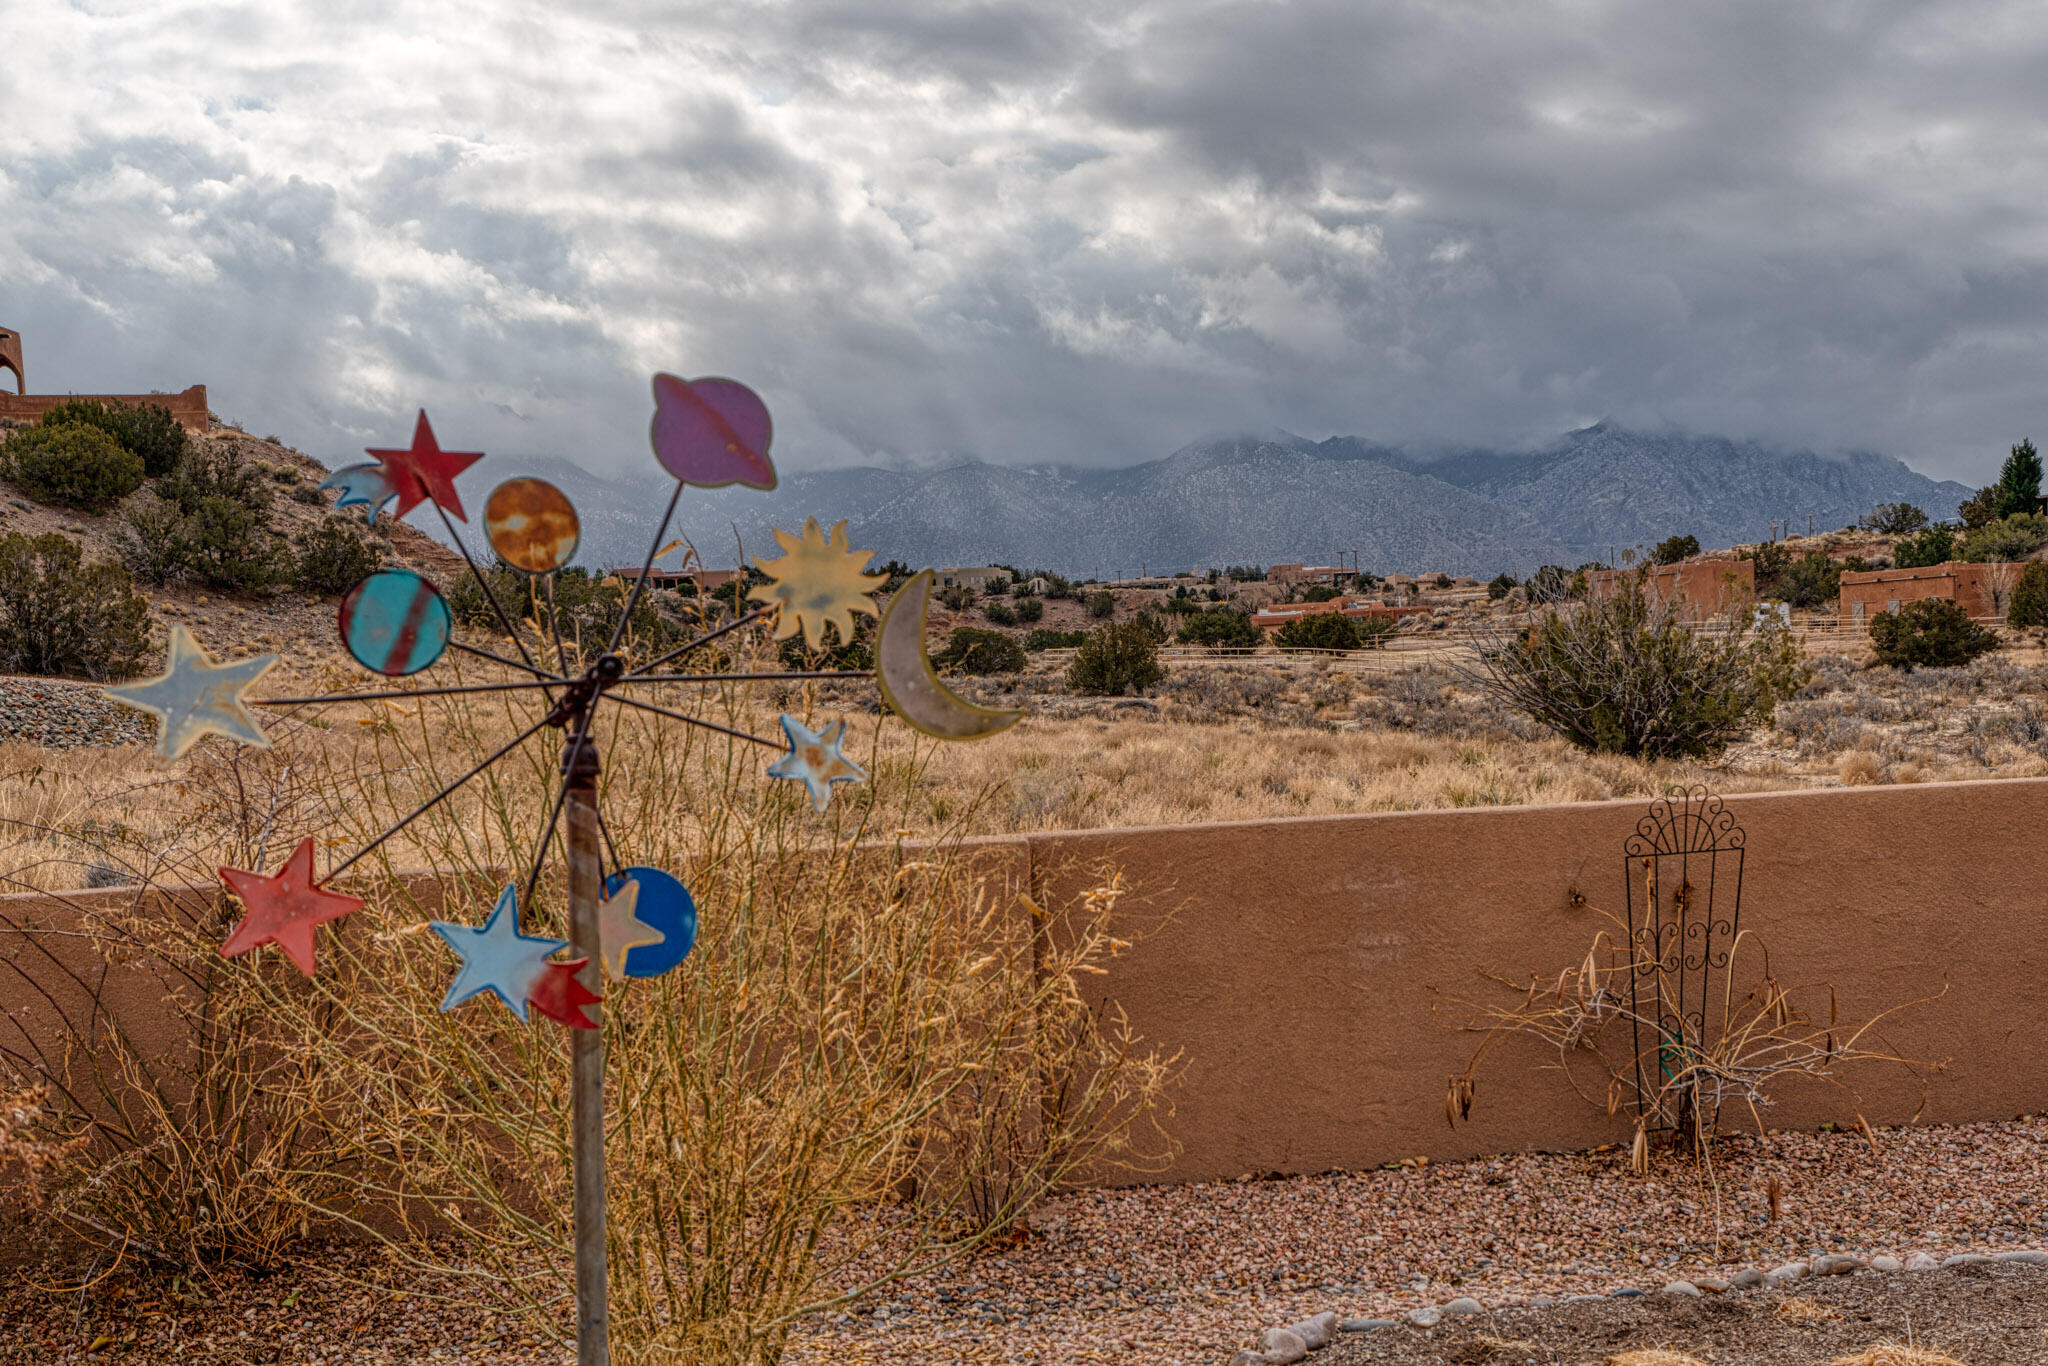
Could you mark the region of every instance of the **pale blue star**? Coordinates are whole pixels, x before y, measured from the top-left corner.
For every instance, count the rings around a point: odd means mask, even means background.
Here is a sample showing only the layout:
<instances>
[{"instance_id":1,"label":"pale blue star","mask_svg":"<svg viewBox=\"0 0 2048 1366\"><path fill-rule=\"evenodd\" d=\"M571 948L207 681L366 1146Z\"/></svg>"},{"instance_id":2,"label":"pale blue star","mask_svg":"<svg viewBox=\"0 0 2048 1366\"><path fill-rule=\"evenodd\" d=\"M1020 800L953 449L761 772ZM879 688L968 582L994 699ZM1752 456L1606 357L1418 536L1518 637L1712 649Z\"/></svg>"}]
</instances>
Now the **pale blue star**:
<instances>
[{"instance_id":1,"label":"pale blue star","mask_svg":"<svg viewBox=\"0 0 2048 1366\"><path fill-rule=\"evenodd\" d=\"M440 1008L448 1012L465 1001L486 991L496 994L522 1022L528 1020L528 1003L532 990L548 970L547 960L568 943L564 940L521 934L518 929L518 900L516 887L509 885L503 890L488 921L480 927L437 921L430 925L462 959L462 965Z\"/></svg>"},{"instance_id":2,"label":"pale blue star","mask_svg":"<svg viewBox=\"0 0 2048 1366\"><path fill-rule=\"evenodd\" d=\"M812 732L785 713L779 718L792 751L767 769L770 777L800 781L806 785L815 811L824 812L829 804L832 783L862 781L867 776L862 769L844 757L839 750L847 732L844 720L830 724L821 732Z\"/></svg>"},{"instance_id":3,"label":"pale blue star","mask_svg":"<svg viewBox=\"0 0 2048 1366\"><path fill-rule=\"evenodd\" d=\"M166 673L153 679L105 689L105 696L132 707L154 713L162 719L158 751L172 760L182 757L205 734L216 733L255 747L268 747L269 740L242 699L242 694L279 658L273 654L218 665L182 623L172 629Z\"/></svg>"},{"instance_id":4,"label":"pale blue star","mask_svg":"<svg viewBox=\"0 0 2048 1366\"><path fill-rule=\"evenodd\" d=\"M398 491L387 468L382 463L366 463L344 467L334 472L317 487L322 490L335 489L341 494L333 505L338 509L353 505L365 505L367 519L373 524L381 508L397 498Z\"/></svg>"}]
</instances>

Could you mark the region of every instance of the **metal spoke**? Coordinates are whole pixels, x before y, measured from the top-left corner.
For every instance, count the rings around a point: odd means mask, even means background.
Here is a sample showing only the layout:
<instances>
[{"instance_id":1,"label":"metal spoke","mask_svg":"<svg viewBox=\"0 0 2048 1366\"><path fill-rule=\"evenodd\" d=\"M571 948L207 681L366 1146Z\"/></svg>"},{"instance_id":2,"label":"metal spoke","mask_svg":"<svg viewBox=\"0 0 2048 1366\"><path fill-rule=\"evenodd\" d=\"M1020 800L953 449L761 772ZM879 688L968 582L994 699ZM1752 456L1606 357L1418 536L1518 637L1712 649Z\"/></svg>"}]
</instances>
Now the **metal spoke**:
<instances>
[{"instance_id":1,"label":"metal spoke","mask_svg":"<svg viewBox=\"0 0 2048 1366\"><path fill-rule=\"evenodd\" d=\"M623 611L606 648L608 654L616 651L629 625L632 613L638 603L654 561L658 556L670 522L685 485L679 478L673 493L656 532L638 578L634 584Z\"/></svg>"},{"instance_id":2,"label":"metal spoke","mask_svg":"<svg viewBox=\"0 0 2048 1366\"><path fill-rule=\"evenodd\" d=\"M618 684L637 683L677 683L733 681L781 681L831 679L866 679L875 677L873 670L836 670L832 671L805 671L681 674L633 674L618 680Z\"/></svg>"},{"instance_id":3,"label":"metal spoke","mask_svg":"<svg viewBox=\"0 0 2048 1366\"><path fill-rule=\"evenodd\" d=\"M280 706L380 700L398 700L447 695L541 689L559 686L568 680L549 679L466 685L452 685L428 688L294 697L245 699L250 706Z\"/></svg>"},{"instance_id":4,"label":"metal spoke","mask_svg":"<svg viewBox=\"0 0 2048 1366\"><path fill-rule=\"evenodd\" d=\"M546 719L532 725L443 789L346 860L330 869L323 880L331 880L360 860L508 753L547 725Z\"/></svg>"},{"instance_id":5,"label":"metal spoke","mask_svg":"<svg viewBox=\"0 0 2048 1366\"><path fill-rule=\"evenodd\" d=\"M553 673L530 664L512 660L450 638L449 647L511 668L524 671L551 682L564 683L568 681L564 673Z\"/></svg>"},{"instance_id":6,"label":"metal spoke","mask_svg":"<svg viewBox=\"0 0 2048 1366\"><path fill-rule=\"evenodd\" d=\"M763 607L746 614L651 661L640 670L621 681L633 681L648 670L657 669L668 662L765 616L775 609Z\"/></svg>"},{"instance_id":7,"label":"metal spoke","mask_svg":"<svg viewBox=\"0 0 2048 1366\"><path fill-rule=\"evenodd\" d=\"M649 712L777 750L785 748L782 742L766 739L682 713L626 697L608 693L602 695L618 704Z\"/></svg>"}]
</instances>

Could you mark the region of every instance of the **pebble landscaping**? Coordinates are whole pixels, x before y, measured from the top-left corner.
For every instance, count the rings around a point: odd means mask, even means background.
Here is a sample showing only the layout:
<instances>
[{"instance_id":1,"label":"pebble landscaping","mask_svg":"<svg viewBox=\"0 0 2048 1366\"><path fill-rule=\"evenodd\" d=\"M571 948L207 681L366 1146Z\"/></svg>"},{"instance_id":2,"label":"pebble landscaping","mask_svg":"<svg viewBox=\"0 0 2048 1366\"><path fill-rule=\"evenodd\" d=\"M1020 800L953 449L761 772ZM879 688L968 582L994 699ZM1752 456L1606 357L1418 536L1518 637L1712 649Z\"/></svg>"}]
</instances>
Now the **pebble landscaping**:
<instances>
[{"instance_id":1,"label":"pebble landscaping","mask_svg":"<svg viewBox=\"0 0 2048 1366\"><path fill-rule=\"evenodd\" d=\"M153 744L157 721L151 716L108 699L97 686L38 679L0 678L0 739L55 749Z\"/></svg>"},{"instance_id":2,"label":"pebble landscaping","mask_svg":"<svg viewBox=\"0 0 2048 1366\"><path fill-rule=\"evenodd\" d=\"M1647 1178L1630 1175L1624 1149L1577 1154L1532 1154L1285 1179L1081 1192L1048 1202L1026 1240L903 1285L861 1311L798 1330L788 1360L803 1363L961 1363L1115 1361L1135 1366L1218 1366L1264 1359L1261 1336L1331 1316L1334 1343L1374 1332L1422 1333L1461 1316L1511 1306L1664 1295L1719 1297L1811 1276L2017 1253L2019 1265L2048 1263L2048 1118L1876 1131L1876 1149L1859 1133L1804 1133L1728 1139L1718 1146L1713 1174L1722 1191L1721 1248L1716 1250L1710 1186L1690 1161L1662 1155ZM1766 1191L1775 1177L1782 1197L1774 1220Z\"/></svg>"}]
</instances>

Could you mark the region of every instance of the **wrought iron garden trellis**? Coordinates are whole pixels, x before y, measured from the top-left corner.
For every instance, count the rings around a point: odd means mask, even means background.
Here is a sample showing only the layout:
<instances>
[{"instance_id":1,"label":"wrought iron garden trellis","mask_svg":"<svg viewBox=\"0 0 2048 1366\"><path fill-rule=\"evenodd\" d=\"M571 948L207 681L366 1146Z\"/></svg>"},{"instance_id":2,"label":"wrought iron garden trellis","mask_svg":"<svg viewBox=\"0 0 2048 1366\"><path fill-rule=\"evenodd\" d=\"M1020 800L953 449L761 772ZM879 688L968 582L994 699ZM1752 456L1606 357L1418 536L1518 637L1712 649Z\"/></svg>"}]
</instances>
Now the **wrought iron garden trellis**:
<instances>
[{"instance_id":1,"label":"wrought iron garden trellis","mask_svg":"<svg viewBox=\"0 0 2048 1366\"><path fill-rule=\"evenodd\" d=\"M748 595L763 605L704 631L645 663L631 663L622 648L686 486L774 488L767 409L752 391L732 380L655 377L654 451L677 483L607 641L579 670L557 627L552 577L576 551L581 525L569 501L544 480L515 478L494 490L484 512L486 532L499 558L544 589L555 667L536 657L450 519L467 520L452 481L482 453L443 451L422 411L411 448L371 449L378 462L339 469L324 485L372 519L394 500L399 516L430 502L517 659L454 638L453 615L437 588L409 569L380 569L344 597L338 617L343 643L357 662L386 677L410 678L453 649L527 676L516 681L256 698L243 695L277 659L275 655L217 664L182 625L173 629L167 670L157 678L108 690L109 696L160 716L160 752L175 761L208 733L259 747L269 742L251 709L533 690L548 700L548 712L319 877L309 836L271 876L223 867L220 876L247 912L221 947L227 957L274 943L309 977L315 972L315 930L362 907L363 901L323 887L546 729L563 731L559 781L524 881L507 886L483 927L437 922L432 926L463 960L443 1010L489 991L525 1021L529 1008L569 1027L578 1366L601 1366L609 1360L606 1308L603 1035L590 1010L601 1006L606 977L618 982L675 968L695 934L695 909L685 889L662 870L623 867L598 808L599 754L591 731L600 705L617 705L788 753L768 769L769 776L802 781L822 813L836 784L866 777L843 753L844 722L815 732L784 714L782 743L624 694L635 686L873 678L887 706L916 730L939 739L968 741L1004 730L1023 713L977 706L954 694L936 677L923 642L933 571L912 575L881 609L868 600L885 582L863 571L871 553L852 550L841 522L827 536L812 518L799 536L776 531L784 557L754 562L769 579ZM676 670L669 666L749 624L772 624L777 641L800 633L814 650L825 643L827 626L846 644L861 613L877 617L874 669ZM520 933L519 908L530 905L558 828L566 834L568 941ZM549 962L563 948L576 957Z\"/></svg>"},{"instance_id":2,"label":"wrought iron garden trellis","mask_svg":"<svg viewBox=\"0 0 2048 1366\"><path fill-rule=\"evenodd\" d=\"M1624 844L1624 884L1628 918L1631 1008L1638 1118L1645 1127L1690 1130L1712 1122L1714 1116L1702 1114L1698 1089L1685 1083L1694 1061L1710 1047L1712 1030L1726 1030L1726 1008L1715 1018L1712 997L1716 974L1727 972L1739 932L1746 836L1719 796L1699 787L1675 788L1654 803Z\"/></svg>"}]
</instances>

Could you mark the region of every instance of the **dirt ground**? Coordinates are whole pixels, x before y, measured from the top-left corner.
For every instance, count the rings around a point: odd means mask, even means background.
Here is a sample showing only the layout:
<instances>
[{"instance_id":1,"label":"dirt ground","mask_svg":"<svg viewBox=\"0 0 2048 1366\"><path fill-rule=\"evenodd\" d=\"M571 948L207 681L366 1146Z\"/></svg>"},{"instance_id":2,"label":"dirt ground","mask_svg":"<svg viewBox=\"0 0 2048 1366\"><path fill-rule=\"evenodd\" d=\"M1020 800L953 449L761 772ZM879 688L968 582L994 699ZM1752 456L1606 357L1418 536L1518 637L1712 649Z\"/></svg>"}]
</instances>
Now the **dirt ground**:
<instances>
[{"instance_id":1,"label":"dirt ground","mask_svg":"<svg viewBox=\"0 0 2048 1366\"><path fill-rule=\"evenodd\" d=\"M1338 1341L1307 1359L1314 1366L1600 1366L1618 1354L1655 1348L1684 1353L1713 1366L1812 1366L1855 1355L1882 1341L1940 1351L1970 1366L2029 1366L2048 1362L2048 1271L2024 1265L1964 1265L1942 1271L1885 1275L1870 1272L1802 1281L1780 1290L1755 1290L1694 1299L1660 1295L1533 1309L1509 1309L1424 1330L1402 1327L1339 1335Z\"/></svg>"}]
</instances>

